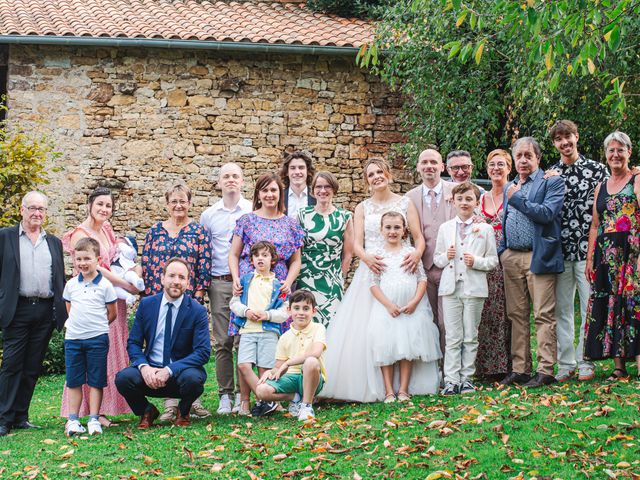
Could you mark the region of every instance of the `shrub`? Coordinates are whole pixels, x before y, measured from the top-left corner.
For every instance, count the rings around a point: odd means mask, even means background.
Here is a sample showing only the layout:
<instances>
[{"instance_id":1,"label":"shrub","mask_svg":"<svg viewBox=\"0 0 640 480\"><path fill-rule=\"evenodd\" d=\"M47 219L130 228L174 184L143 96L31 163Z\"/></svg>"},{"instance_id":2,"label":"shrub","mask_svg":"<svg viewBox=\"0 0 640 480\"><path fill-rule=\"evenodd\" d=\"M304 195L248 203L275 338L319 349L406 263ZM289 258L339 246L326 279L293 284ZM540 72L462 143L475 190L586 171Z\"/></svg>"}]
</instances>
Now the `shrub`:
<instances>
[{"instance_id":1,"label":"shrub","mask_svg":"<svg viewBox=\"0 0 640 480\"><path fill-rule=\"evenodd\" d=\"M0 203L0 227L15 225L20 219L20 203L24 194L40 185L48 183L46 165L49 160L55 160L61 154L54 151L53 143L45 136L32 133L19 123L6 120L0 122ZM6 110L6 106L0 102L0 110Z\"/></svg>"}]
</instances>

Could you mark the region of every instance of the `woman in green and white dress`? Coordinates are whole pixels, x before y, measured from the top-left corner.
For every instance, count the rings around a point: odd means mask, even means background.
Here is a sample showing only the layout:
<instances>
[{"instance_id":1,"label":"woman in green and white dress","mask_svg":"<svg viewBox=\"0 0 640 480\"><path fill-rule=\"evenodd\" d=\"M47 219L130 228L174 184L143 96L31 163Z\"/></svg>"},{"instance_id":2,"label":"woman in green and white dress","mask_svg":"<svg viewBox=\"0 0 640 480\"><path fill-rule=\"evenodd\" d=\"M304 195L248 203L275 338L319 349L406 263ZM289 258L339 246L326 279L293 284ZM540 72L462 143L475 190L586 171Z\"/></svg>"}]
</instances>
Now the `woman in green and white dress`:
<instances>
[{"instance_id":1,"label":"woman in green and white dress","mask_svg":"<svg viewBox=\"0 0 640 480\"><path fill-rule=\"evenodd\" d=\"M338 191L338 182L330 172L317 172L311 185L313 193L317 200L316 205L302 208L298 211L298 220L305 233L304 244L302 248L302 268L297 280L297 289L307 289L313 293L318 304L317 313L314 320L328 326L343 296L344 279L348 272L352 260L354 231L351 212L334 206L332 202L334 196Z\"/></svg>"}]
</instances>

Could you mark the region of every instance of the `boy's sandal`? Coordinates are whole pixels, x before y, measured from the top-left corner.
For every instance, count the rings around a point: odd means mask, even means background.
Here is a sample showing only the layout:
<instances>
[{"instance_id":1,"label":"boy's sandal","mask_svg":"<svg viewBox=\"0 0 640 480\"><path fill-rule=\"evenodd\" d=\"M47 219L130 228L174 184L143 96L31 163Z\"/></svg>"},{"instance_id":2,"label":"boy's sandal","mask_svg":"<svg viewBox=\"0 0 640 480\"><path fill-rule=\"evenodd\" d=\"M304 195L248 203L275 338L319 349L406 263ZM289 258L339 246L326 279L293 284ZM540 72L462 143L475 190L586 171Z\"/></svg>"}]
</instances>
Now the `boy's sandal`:
<instances>
[{"instance_id":1,"label":"boy's sandal","mask_svg":"<svg viewBox=\"0 0 640 480\"><path fill-rule=\"evenodd\" d=\"M384 401L385 404L389 403L393 403L396 402L396 395L392 393L391 393L387 395L386 394Z\"/></svg>"},{"instance_id":2,"label":"boy's sandal","mask_svg":"<svg viewBox=\"0 0 640 480\"><path fill-rule=\"evenodd\" d=\"M607 381L616 381L622 379L628 378L629 376L628 372L624 369L615 368L612 373L607 379Z\"/></svg>"},{"instance_id":3,"label":"boy's sandal","mask_svg":"<svg viewBox=\"0 0 640 480\"><path fill-rule=\"evenodd\" d=\"M406 392L399 391L397 395L397 400L400 402L406 402L410 400L411 398L411 396Z\"/></svg>"},{"instance_id":4,"label":"boy's sandal","mask_svg":"<svg viewBox=\"0 0 640 480\"><path fill-rule=\"evenodd\" d=\"M244 400L240 402L240 408L238 412L238 415L245 416L249 416L251 413L249 406L250 408L250 401L246 400ZM244 408L245 406L246 404L246 408Z\"/></svg>"},{"instance_id":5,"label":"boy's sandal","mask_svg":"<svg viewBox=\"0 0 640 480\"><path fill-rule=\"evenodd\" d=\"M98 417L98 421L99 421L102 427L104 427L108 428L116 425L115 423L111 421L108 417L102 414L101 413Z\"/></svg>"}]
</instances>

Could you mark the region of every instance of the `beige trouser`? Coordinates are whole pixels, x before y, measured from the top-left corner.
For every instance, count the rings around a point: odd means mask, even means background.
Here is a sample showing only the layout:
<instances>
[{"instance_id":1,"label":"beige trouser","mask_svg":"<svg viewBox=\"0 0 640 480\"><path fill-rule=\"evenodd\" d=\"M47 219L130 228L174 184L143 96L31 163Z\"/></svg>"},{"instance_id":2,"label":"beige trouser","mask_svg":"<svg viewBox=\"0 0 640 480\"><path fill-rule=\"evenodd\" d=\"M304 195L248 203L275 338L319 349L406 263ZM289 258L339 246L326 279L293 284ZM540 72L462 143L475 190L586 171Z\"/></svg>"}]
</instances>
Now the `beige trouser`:
<instances>
[{"instance_id":1,"label":"beige trouser","mask_svg":"<svg viewBox=\"0 0 640 480\"><path fill-rule=\"evenodd\" d=\"M433 314L433 319L438 327L441 352L444 354L445 350L445 330L442 297L437 296L442 272L443 270L434 265L428 270L426 270L427 280L427 292L426 292Z\"/></svg>"},{"instance_id":2,"label":"beige trouser","mask_svg":"<svg viewBox=\"0 0 640 480\"><path fill-rule=\"evenodd\" d=\"M220 280L212 279L211 284L208 291L211 311L211 325L214 343L216 366L216 376L220 395L226 394L232 396L236 391L236 386L234 380L234 374L235 370L234 366L233 355L234 345L237 347L240 336L228 336L228 330L230 319L230 314L229 303L232 297L232 282Z\"/></svg>"},{"instance_id":3,"label":"beige trouser","mask_svg":"<svg viewBox=\"0 0 640 480\"><path fill-rule=\"evenodd\" d=\"M552 376L557 354L556 325L554 313L556 301L555 289L557 277L556 273L542 274L534 274L530 272L532 253L507 249L502 254L500 258L503 267L507 314L512 326L511 352L512 358L512 372L531 374L530 317L530 303L533 303L533 310L537 342L538 373Z\"/></svg>"},{"instance_id":4,"label":"beige trouser","mask_svg":"<svg viewBox=\"0 0 640 480\"><path fill-rule=\"evenodd\" d=\"M481 318L485 297L471 297L464 295L464 284L459 280L453 294L441 297L444 311L444 322L446 326L446 349L444 353L444 383L460 384L465 381L472 381L475 373L475 364L478 346L478 328Z\"/></svg>"}]
</instances>

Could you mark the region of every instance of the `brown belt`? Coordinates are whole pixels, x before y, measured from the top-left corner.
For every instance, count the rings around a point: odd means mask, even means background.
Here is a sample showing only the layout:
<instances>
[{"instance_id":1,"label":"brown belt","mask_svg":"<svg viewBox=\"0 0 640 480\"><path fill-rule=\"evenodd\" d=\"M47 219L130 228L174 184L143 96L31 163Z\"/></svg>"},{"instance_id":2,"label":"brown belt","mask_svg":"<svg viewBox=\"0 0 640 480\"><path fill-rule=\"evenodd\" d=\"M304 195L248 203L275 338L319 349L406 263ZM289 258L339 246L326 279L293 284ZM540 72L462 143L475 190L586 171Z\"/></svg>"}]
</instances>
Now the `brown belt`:
<instances>
[{"instance_id":1,"label":"brown belt","mask_svg":"<svg viewBox=\"0 0 640 480\"><path fill-rule=\"evenodd\" d=\"M215 276L211 276L211 279L214 280L219 280L228 282L232 282L233 280L232 276L229 274L225 274L227 275Z\"/></svg>"}]
</instances>

